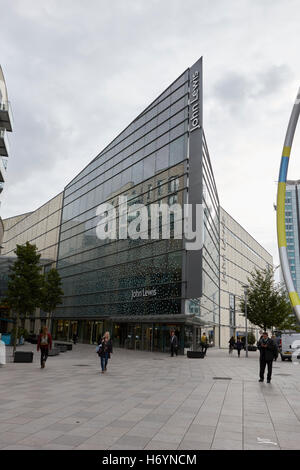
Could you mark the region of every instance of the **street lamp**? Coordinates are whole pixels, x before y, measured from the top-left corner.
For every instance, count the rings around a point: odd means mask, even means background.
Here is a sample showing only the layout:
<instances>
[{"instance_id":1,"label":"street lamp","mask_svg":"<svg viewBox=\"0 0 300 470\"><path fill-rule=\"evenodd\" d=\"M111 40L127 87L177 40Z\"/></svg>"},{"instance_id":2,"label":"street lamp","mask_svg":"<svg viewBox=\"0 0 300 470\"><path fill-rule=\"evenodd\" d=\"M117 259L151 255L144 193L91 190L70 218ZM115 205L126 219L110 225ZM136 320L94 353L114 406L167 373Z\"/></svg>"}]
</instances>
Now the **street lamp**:
<instances>
[{"instance_id":1,"label":"street lamp","mask_svg":"<svg viewBox=\"0 0 300 470\"><path fill-rule=\"evenodd\" d=\"M245 328L246 334L245 339L245 343L246 357L248 357L248 333L247 316L247 303L248 285L244 285L242 286L244 289L244 296L245 314Z\"/></svg>"}]
</instances>

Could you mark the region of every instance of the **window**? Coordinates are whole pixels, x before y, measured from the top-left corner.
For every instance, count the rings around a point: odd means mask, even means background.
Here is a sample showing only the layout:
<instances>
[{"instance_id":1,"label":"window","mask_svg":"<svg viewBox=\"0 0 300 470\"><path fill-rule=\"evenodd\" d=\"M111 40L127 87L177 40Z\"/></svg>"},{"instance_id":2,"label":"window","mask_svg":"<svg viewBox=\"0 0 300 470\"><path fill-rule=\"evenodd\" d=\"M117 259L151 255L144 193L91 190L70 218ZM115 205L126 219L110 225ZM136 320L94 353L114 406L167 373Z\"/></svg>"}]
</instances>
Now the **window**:
<instances>
[{"instance_id":1,"label":"window","mask_svg":"<svg viewBox=\"0 0 300 470\"><path fill-rule=\"evenodd\" d=\"M170 163L169 161L170 166L172 166L176 164L185 159L186 155L186 153L185 136L182 136L170 143Z\"/></svg>"},{"instance_id":2,"label":"window","mask_svg":"<svg viewBox=\"0 0 300 470\"><path fill-rule=\"evenodd\" d=\"M178 202L178 198L177 194L175 195L169 196L169 201L168 201L170 206L177 203Z\"/></svg>"},{"instance_id":3,"label":"window","mask_svg":"<svg viewBox=\"0 0 300 470\"><path fill-rule=\"evenodd\" d=\"M158 191L158 195L162 195L163 191L162 187L163 183L163 180L158 180L157 183Z\"/></svg>"},{"instance_id":4,"label":"window","mask_svg":"<svg viewBox=\"0 0 300 470\"><path fill-rule=\"evenodd\" d=\"M174 192L178 191L179 187L179 178L176 176L169 178L168 189L169 192Z\"/></svg>"},{"instance_id":5,"label":"window","mask_svg":"<svg viewBox=\"0 0 300 470\"><path fill-rule=\"evenodd\" d=\"M141 161L137 163L132 167L132 175L133 183L136 184L140 183L143 179L143 161Z\"/></svg>"},{"instance_id":6,"label":"window","mask_svg":"<svg viewBox=\"0 0 300 470\"><path fill-rule=\"evenodd\" d=\"M150 200L151 199L152 191L153 187L152 184L150 184L148 185L147 200Z\"/></svg>"},{"instance_id":7,"label":"window","mask_svg":"<svg viewBox=\"0 0 300 470\"><path fill-rule=\"evenodd\" d=\"M229 294L229 306L230 326L235 326L235 295L231 294Z\"/></svg>"},{"instance_id":8,"label":"window","mask_svg":"<svg viewBox=\"0 0 300 470\"><path fill-rule=\"evenodd\" d=\"M156 172L157 172L164 169L168 167L169 153L169 146L165 146L156 152Z\"/></svg>"},{"instance_id":9,"label":"window","mask_svg":"<svg viewBox=\"0 0 300 470\"><path fill-rule=\"evenodd\" d=\"M147 179L154 176L155 172L155 156L154 154L144 159L144 179Z\"/></svg>"}]
</instances>

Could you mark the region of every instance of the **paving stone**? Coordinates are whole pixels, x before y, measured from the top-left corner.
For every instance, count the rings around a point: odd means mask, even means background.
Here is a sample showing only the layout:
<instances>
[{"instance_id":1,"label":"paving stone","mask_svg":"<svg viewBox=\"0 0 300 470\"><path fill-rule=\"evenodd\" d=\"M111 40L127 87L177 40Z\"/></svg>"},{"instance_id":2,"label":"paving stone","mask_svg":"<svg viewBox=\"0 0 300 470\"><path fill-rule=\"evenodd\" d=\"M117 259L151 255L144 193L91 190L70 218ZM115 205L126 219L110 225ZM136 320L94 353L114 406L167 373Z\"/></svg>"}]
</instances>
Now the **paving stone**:
<instances>
[{"instance_id":1,"label":"paving stone","mask_svg":"<svg viewBox=\"0 0 300 470\"><path fill-rule=\"evenodd\" d=\"M94 345L78 345L66 354L51 358L46 369L41 372L38 355L37 361L27 366L9 363L1 371L0 396L0 447L5 448L10 446L46 449L109 449L113 447L120 449L146 448L156 450L183 449L231 448L280 449L297 449L300 432L300 407L298 398L300 386L299 370L294 367L288 368L289 377L274 376L271 386L258 383L258 355L249 355L249 359L228 357L228 351L211 348L205 361L191 361L183 356L171 358L164 354L121 350L116 348L106 376L99 374L99 363L94 356ZM287 373L287 363L276 363L276 373ZM273 446L257 442L257 437L273 440L279 445ZM232 377L232 381L219 381L212 379L217 376ZM85 363L90 367L77 367ZM103 437L104 428L108 434Z\"/></svg>"},{"instance_id":2,"label":"paving stone","mask_svg":"<svg viewBox=\"0 0 300 470\"><path fill-rule=\"evenodd\" d=\"M181 443L178 448L178 450L209 450L211 447L211 443L207 442L203 442L188 440L184 439Z\"/></svg>"},{"instance_id":3,"label":"paving stone","mask_svg":"<svg viewBox=\"0 0 300 470\"><path fill-rule=\"evenodd\" d=\"M134 436L130 435L125 435L116 442L117 445L134 446L136 446L137 450L139 448L144 448L148 443L150 439L148 437ZM134 449L136 447L130 447Z\"/></svg>"},{"instance_id":4,"label":"paving stone","mask_svg":"<svg viewBox=\"0 0 300 470\"><path fill-rule=\"evenodd\" d=\"M74 446L62 445L57 444L53 443L49 443L41 448L43 450L73 450Z\"/></svg>"},{"instance_id":5,"label":"paving stone","mask_svg":"<svg viewBox=\"0 0 300 470\"><path fill-rule=\"evenodd\" d=\"M56 439L52 440L53 444L63 445L70 446L76 446L83 443L85 441L85 437L83 436L77 436L65 434L63 435L62 435Z\"/></svg>"},{"instance_id":6,"label":"paving stone","mask_svg":"<svg viewBox=\"0 0 300 470\"><path fill-rule=\"evenodd\" d=\"M243 437L242 433L238 432L231 431L227 431L217 430L215 434L214 440L218 441L220 440L229 441L238 441L242 442L243 438Z\"/></svg>"},{"instance_id":7,"label":"paving stone","mask_svg":"<svg viewBox=\"0 0 300 470\"><path fill-rule=\"evenodd\" d=\"M175 450L178 448L178 444L174 442L166 442L154 440L152 440L143 448L146 450Z\"/></svg>"},{"instance_id":8,"label":"paving stone","mask_svg":"<svg viewBox=\"0 0 300 470\"><path fill-rule=\"evenodd\" d=\"M5 431L0 433L0 442L4 443L6 442L9 444L13 444L26 438L28 436L24 433L20 433L14 432Z\"/></svg>"},{"instance_id":9,"label":"paving stone","mask_svg":"<svg viewBox=\"0 0 300 470\"><path fill-rule=\"evenodd\" d=\"M214 450L243 450L243 446L242 441L229 440L221 439L215 439L212 444L211 449Z\"/></svg>"}]
</instances>

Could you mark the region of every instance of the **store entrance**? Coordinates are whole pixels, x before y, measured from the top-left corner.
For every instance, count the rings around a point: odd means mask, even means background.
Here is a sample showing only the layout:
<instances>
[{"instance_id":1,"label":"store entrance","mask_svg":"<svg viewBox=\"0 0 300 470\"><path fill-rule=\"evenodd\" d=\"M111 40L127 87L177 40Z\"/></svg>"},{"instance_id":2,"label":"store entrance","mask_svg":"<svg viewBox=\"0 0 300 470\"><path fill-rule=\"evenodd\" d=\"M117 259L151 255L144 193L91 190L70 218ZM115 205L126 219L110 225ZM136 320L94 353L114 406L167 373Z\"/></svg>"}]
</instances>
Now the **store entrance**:
<instances>
[{"instance_id":1,"label":"store entrance","mask_svg":"<svg viewBox=\"0 0 300 470\"><path fill-rule=\"evenodd\" d=\"M152 351L153 349L152 340L153 342L153 325L151 324L143 324L142 327L142 349L148 351Z\"/></svg>"},{"instance_id":2,"label":"store entrance","mask_svg":"<svg viewBox=\"0 0 300 470\"><path fill-rule=\"evenodd\" d=\"M104 334L104 330L103 321L95 321L93 324L92 338L92 342L93 344L98 343L101 338L102 338Z\"/></svg>"}]
</instances>

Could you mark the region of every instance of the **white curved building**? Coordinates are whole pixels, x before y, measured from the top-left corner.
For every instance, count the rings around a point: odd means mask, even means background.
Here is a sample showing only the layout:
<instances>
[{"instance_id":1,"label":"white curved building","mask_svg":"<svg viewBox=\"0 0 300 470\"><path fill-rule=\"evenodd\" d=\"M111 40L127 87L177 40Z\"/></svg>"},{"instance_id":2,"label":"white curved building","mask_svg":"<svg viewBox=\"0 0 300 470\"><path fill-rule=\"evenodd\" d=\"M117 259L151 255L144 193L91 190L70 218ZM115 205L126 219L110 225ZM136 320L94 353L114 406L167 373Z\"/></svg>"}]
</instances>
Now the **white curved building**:
<instances>
[{"instance_id":1,"label":"white curved building","mask_svg":"<svg viewBox=\"0 0 300 470\"><path fill-rule=\"evenodd\" d=\"M11 111L10 104L8 97L7 89L3 73L1 66L0 67L0 193L2 192L5 180L5 176L7 167L7 159L9 155L9 145L7 136L7 132L12 132L12 115Z\"/></svg>"}]
</instances>

